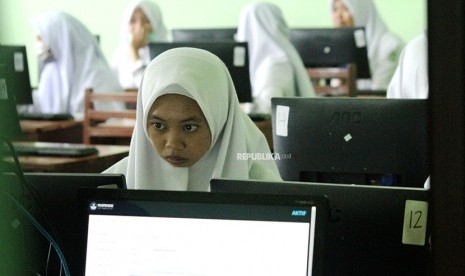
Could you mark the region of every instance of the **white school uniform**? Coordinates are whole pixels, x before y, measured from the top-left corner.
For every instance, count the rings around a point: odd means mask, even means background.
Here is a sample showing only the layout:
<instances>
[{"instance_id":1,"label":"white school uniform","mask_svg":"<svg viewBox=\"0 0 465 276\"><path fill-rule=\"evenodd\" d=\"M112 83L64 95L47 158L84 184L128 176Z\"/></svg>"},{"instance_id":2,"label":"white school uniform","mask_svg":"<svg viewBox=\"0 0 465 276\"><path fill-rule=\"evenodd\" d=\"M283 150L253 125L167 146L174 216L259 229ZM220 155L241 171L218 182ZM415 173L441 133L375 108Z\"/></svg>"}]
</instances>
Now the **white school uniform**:
<instances>
[{"instance_id":1,"label":"white school uniform","mask_svg":"<svg viewBox=\"0 0 465 276\"><path fill-rule=\"evenodd\" d=\"M77 117L82 117L84 110L84 97L86 88L91 88L97 91L122 91L118 82L99 47L95 38L84 25L71 15L61 12L47 12L35 18L31 22L37 33L49 48L53 57L50 62L46 63L40 77L37 91L33 95L35 111L47 113L70 113ZM122 105L111 103L107 104L101 104L96 108L117 109L124 109Z\"/></svg>"},{"instance_id":2,"label":"white school uniform","mask_svg":"<svg viewBox=\"0 0 465 276\"><path fill-rule=\"evenodd\" d=\"M372 77L369 83L362 81L358 83L358 89L386 90L390 82L395 71L400 54L404 46L404 42L397 36L390 31L379 14L372 0L341 0L351 13L356 27L365 27L367 43L368 56ZM331 0L331 12L333 4L334 0Z\"/></svg>"},{"instance_id":3,"label":"white school uniform","mask_svg":"<svg viewBox=\"0 0 465 276\"><path fill-rule=\"evenodd\" d=\"M387 91L387 98L410 98L427 99L429 88L427 70L428 72L427 42L426 34L424 32L410 41L401 53L398 66Z\"/></svg>"},{"instance_id":4,"label":"white school uniform","mask_svg":"<svg viewBox=\"0 0 465 276\"><path fill-rule=\"evenodd\" d=\"M283 17L281 10L276 5L267 3L256 3L245 6L241 11L236 40L248 42L249 52L249 64L255 108L255 112L271 113L271 97L310 97L314 96L314 90L301 58L289 40L288 27Z\"/></svg>"},{"instance_id":5,"label":"white school uniform","mask_svg":"<svg viewBox=\"0 0 465 276\"><path fill-rule=\"evenodd\" d=\"M149 42L162 42L167 41L168 33L163 21L161 10L158 5L151 1L139 0L131 2L125 10L120 30L118 47L112 58L111 65L118 77L120 83L125 89L134 88L138 88L145 68L151 60L150 54L148 46L142 48L138 51L140 59L136 61L133 61L129 51L129 46L131 39L129 31L130 20L135 9L140 7L149 21L153 30L152 34L149 38Z\"/></svg>"},{"instance_id":6,"label":"white school uniform","mask_svg":"<svg viewBox=\"0 0 465 276\"><path fill-rule=\"evenodd\" d=\"M271 154L265 137L248 116L241 110L233 83L228 70L222 61L214 55L204 50L189 48L175 48L161 54L149 64L145 71L138 97L136 124L130 146L129 156L108 169L104 173L123 173L126 177L128 188L132 189L185 190L209 191L209 181L213 178L254 179L281 180L280 175ZM210 148L200 160L191 167L175 167L160 157L150 142L147 132L147 121L151 107L157 98L163 95L172 93L187 96L197 101L209 125L212 140ZM248 153L252 155L243 156Z\"/></svg>"}]
</instances>

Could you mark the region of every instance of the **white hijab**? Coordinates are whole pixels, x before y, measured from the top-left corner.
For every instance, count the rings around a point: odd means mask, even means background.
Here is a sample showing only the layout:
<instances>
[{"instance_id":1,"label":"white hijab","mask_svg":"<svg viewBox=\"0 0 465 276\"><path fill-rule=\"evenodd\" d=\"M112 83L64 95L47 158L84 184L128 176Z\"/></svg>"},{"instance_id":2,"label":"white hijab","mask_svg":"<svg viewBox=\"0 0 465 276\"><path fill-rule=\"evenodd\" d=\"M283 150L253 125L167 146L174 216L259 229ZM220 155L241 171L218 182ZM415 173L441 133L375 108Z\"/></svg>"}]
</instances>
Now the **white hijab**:
<instances>
[{"instance_id":1,"label":"white hijab","mask_svg":"<svg viewBox=\"0 0 465 276\"><path fill-rule=\"evenodd\" d=\"M301 58L292 44L289 39L289 30L281 11L278 6L268 3L256 3L246 5L241 11L236 40L248 42L250 66L250 75L253 88L253 83L256 78L257 69L269 58L286 59L290 62L294 72L296 92L291 96L309 97L314 96L314 90Z\"/></svg>"},{"instance_id":2,"label":"white hijab","mask_svg":"<svg viewBox=\"0 0 465 276\"><path fill-rule=\"evenodd\" d=\"M46 74L47 70L45 70L40 79L39 87L37 92L39 103L39 111L47 113L71 113L76 116L82 116L84 109L84 101L85 89L92 88L96 91L120 91L122 90L115 75L113 73L100 49L96 39L82 23L70 15L62 12L49 12L32 19L33 26L44 42L50 49L53 56L52 66L56 66L56 71L47 71L53 74ZM110 104L106 107L114 109L121 109L122 106Z\"/></svg>"},{"instance_id":3,"label":"white hijab","mask_svg":"<svg viewBox=\"0 0 465 276\"><path fill-rule=\"evenodd\" d=\"M427 40L426 33L423 33L410 41L401 53L399 64L387 91L387 98L414 98L427 99L429 90L427 69L428 64L427 47Z\"/></svg>"},{"instance_id":4,"label":"white hijab","mask_svg":"<svg viewBox=\"0 0 465 276\"><path fill-rule=\"evenodd\" d=\"M367 43L368 56L372 73L373 89L386 89L391 79L397 65L397 61L404 44L400 38L391 33L379 14L372 0L341 0L353 16L354 26L359 27L365 27ZM331 11L335 0L331 0Z\"/></svg>"},{"instance_id":5,"label":"white hijab","mask_svg":"<svg viewBox=\"0 0 465 276\"><path fill-rule=\"evenodd\" d=\"M110 168L104 173L124 173L129 189L186 190L209 191L209 179L216 178L249 179L258 179L281 180L274 160L247 160L237 155L242 153L265 154L270 154L270 150L264 136L251 120L240 108L235 89L227 68L218 57L206 51L192 48L176 48L165 52L152 61L146 69L139 94L137 105L137 115L136 124L130 146L129 156ZM212 139L210 148L198 162L189 168L174 167L161 158L151 144L147 134L147 120L150 108L157 98L163 95L172 93L184 95L196 100L208 122Z\"/></svg>"}]
</instances>

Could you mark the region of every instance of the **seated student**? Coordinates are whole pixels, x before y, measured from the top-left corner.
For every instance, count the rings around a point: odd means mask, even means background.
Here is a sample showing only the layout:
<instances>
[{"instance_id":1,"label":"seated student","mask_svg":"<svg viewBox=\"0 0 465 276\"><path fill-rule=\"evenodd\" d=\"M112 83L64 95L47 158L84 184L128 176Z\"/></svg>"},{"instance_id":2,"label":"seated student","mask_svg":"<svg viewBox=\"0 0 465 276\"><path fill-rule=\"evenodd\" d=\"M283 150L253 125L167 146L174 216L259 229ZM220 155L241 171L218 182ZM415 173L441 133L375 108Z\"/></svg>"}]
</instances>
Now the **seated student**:
<instances>
[{"instance_id":1,"label":"seated student","mask_svg":"<svg viewBox=\"0 0 465 276\"><path fill-rule=\"evenodd\" d=\"M77 117L82 117L84 110L84 97L86 88L91 88L97 91L123 91L99 47L95 38L83 24L74 17L64 12L47 12L32 19L32 25L37 34L37 53L40 59L45 63L40 75L37 91L33 92L34 111L46 113L70 113ZM125 106L109 103L100 105L96 108L123 109Z\"/></svg>"},{"instance_id":2,"label":"seated student","mask_svg":"<svg viewBox=\"0 0 465 276\"><path fill-rule=\"evenodd\" d=\"M398 66L394 75L389 85L387 92L387 98L412 98L427 99L429 90L427 69L428 64L427 49L427 40L426 33L424 33L412 39L403 50L400 57Z\"/></svg>"},{"instance_id":3,"label":"seated student","mask_svg":"<svg viewBox=\"0 0 465 276\"><path fill-rule=\"evenodd\" d=\"M314 96L314 90L301 58L289 40L288 27L278 6L268 3L256 3L246 5L241 11L236 40L248 42L249 49L250 71L254 103L254 112L271 113L271 97L290 97L295 96L306 97L310 97Z\"/></svg>"},{"instance_id":4,"label":"seated student","mask_svg":"<svg viewBox=\"0 0 465 276\"><path fill-rule=\"evenodd\" d=\"M119 45L112 59L111 64L112 68L116 71L121 86L126 89L138 88L145 68L151 59L148 44L150 42L163 41L167 41L167 31L163 22L161 11L157 5L151 1L143 1L138 0L131 2L127 7L123 19L120 31Z\"/></svg>"},{"instance_id":5,"label":"seated student","mask_svg":"<svg viewBox=\"0 0 465 276\"><path fill-rule=\"evenodd\" d=\"M135 128L130 147L129 156L109 168L105 173L125 173L128 189L188 190L208 191L210 178L258 179L281 180L280 176L264 136L251 120L241 109L229 71L219 58L207 51L193 48L177 48L164 52L152 61L145 70L137 103L137 116Z\"/></svg>"},{"instance_id":6,"label":"seated student","mask_svg":"<svg viewBox=\"0 0 465 276\"><path fill-rule=\"evenodd\" d=\"M372 77L370 82L360 80L357 84L358 89L363 90L386 90L397 66L398 59L404 45L403 41L398 37L389 31L379 14L372 0L332 0L331 4L332 20L335 26L339 28L348 27L365 27L368 52L368 56Z\"/></svg>"}]
</instances>

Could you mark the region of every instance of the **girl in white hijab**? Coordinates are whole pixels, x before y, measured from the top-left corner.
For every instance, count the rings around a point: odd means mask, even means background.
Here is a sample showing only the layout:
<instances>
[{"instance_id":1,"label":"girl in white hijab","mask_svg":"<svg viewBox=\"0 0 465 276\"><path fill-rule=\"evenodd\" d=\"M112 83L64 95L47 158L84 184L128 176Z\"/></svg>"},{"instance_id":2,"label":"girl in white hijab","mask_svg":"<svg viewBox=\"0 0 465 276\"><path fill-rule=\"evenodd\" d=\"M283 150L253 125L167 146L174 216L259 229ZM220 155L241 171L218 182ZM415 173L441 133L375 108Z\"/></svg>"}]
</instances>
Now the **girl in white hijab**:
<instances>
[{"instance_id":1,"label":"girl in white hijab","mask_svg":"<svg viewBox=\"0 0 465 276\"><path fill-rule=\"evenodd\" d=\"M358 89L386 90L390 82L396 68L399 56L404 46L404 42L397 36L390 32L386 25L379 14L372 0L332 0L331 4L332 18L333 22L336 27L365 27L369 62L372 76L370 84L364 81L358 82Z\"/></svg>"},{"instance_id":2,"label":"girl in white hijab","mask_svg":"<svg viewBox=\"0 0 465 276\"><path fill-rule=\"evenodd\" d=\"M237 35L237 40L248 42L250 66L250 74L252 85L253 95L256 112L271 113L271 97L310 97L314 96L314 90L301 58L289 40L288 27L283 17L281 10L276 5L268 3L253 3L245 6L241 12Z\"/></svg>"},{"instance_id":3,"label":"girl in white hijab","mask_svg":"<svg viewBox=\"0 0 465 276\"><path fill-rule=\"evenodd\" d=\"M82 23L69 14L61 12L48 12L32 19L32 25L36 30L38 37L38 50L39 58L46 62L40 75L38 89L33 95L35 111L46 113L71 113L77 118L82 117L84 110L84 97L86 88L91 88L95 91L118 91L122 90L98 45L96 39ZM111 104L102 104L96 108L123 109L123 105Z\"/></svg>"},{"instance_id":4,"label":"girl in white hijab","mask_svg":"<svg viewBox=\"0 0 465 276\"><path fill-rule=\"evenodd\" d=\"M401 54L397 69L389 86L387 92L387 98L410 98L427 99L429 90L427 69L428 64L427 59L427 40L426 33L423 33L410 41L404 49Z\"/></svg>"},{"instance_id":5,"label":"girl in white hijab","mask_svg":"<svg viewBox=\"0 0 465 276\"><path fill-rule=\"evenodd\" d=\"M131 2L126 9L124 14L122 23L120 28L119 45L114 55L111 63L113 68L116 72L120 83L125 89L138 88L145 68L151 59L149 51L148 42L167 41L167 31L163 22L161 11L157 4L151 1L145 1L137 0Z\"/></svg>"},{"instance_id":6,"label":"girl in white hijab","mask_svg":"<svg viewBox=\"0 0 465 276\"><path fill-rule=\"evenodd\" d=\"M264 136L251 120L240 108L235 89L227 68L218 57L204 50L192 48L176 48L162 53L148 65L144 74L138 99L136 124L130 146L129 156L108 169L105 173L125 173L128 189L187 190L208 191L211 178L254 179L281 180L280 176Z\"/></svg>"}]
</instances>

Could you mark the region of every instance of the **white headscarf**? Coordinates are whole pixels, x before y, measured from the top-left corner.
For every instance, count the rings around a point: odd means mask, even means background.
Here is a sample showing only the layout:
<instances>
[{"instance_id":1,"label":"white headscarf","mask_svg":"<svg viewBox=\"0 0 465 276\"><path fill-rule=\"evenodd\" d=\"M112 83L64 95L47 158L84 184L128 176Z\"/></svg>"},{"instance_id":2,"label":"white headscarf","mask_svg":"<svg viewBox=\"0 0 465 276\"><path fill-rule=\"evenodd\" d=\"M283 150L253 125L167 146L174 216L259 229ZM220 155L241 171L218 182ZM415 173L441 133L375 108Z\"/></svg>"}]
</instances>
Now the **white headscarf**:
<instances>
[{"instance_id":1,"label":"white headscarf","mask_svg":"<svg viewBox=\"0 0 465 276\"><path fill-rule=\"evenodd\" d=\"M47 12L33 19L31 23L51 51L54 60L49 65L55 67L56 72L45 69L41 76L37 93L39 104L39 111L49 113L70 113L80 117L84 111L84 101L85 89L92 88L96 91L118 91L122 90L116 78L99 47L96 39L83 24L71 15L61 12ZM124 108L119 105L108 104L105 108L119 109Z\"/></svg>"},{"instance_id":2,"label":"white headscarf","mask_svg":"<svg viewBox=\"0 0 465 276\"><path fill-rule=\"evenodd\" d=\"M129 156L104 172L109 173L125 173L129 189L190 190L208 191L210 178L258 179L281 180L275 162L270 158L270 150L264 136L251 120L240 108L235 89L227 68L218 57L204 50L191 48L176 48L165 52L151 62L146 69L139 94L137 105L137 115L136 124L130 146ZM184 95L197 101L208 123L212 139L210 148L200 160L189 168L174 167L160 157L151 144L147 134L147 120L151 106L157 98L163 95L172 93ZM268 160L255 160L259 154L268 154ZM247 159L237 155L247 153L255 154L253 158Z\"/></svg>"},{"instance_id":3,"label":"white headscarf","mask_svg":"<svg viewBox=\"0 0 465 276\"><path fill-rule=\"evenodd\" d=\"M423 34L416 37L409 42L402 52L399 60L399 64L387 91L387 98L414 98L427 99L429 90L427 69L428 64L427 47L427 42L426 33Z\"/></svg>"},{"instance_id":4,"label":"white headscarf","mask_svg":"<svg viewBox=\"0 0 465 276\"><path fill-rule=\"evenodd\" d=\"M352 15L354 22L354 26L359 27L365 27L366 34L368 55L372 74L372 89L386 89L394 73L401 50L404 46L404 42L397 36L391 33L379 14L372 0L340 0L347 8ZM333 5L335 0L331 0L331 13Z\"/></svg>"},{"instance_id":5,"label":"white headscarf","mask_svg":"<svg viewBox=\"0 0 465 276\"><path fill-rule=\"evenodd\" d=\"M294 96L309 97L314 96L314 90L301 58L292 44L289 39L288 28L281 11L278 6L268 3L253 3L245 6L241 12L237 35L237 40L248 42L250 66L250 75L253 87L256 80L257 69L269 58L286 59L290 63L294 74L296 90Z\"/></svg>"}]
</instances>

